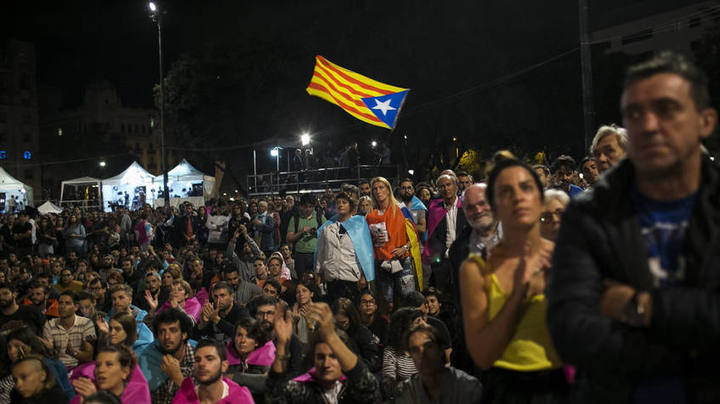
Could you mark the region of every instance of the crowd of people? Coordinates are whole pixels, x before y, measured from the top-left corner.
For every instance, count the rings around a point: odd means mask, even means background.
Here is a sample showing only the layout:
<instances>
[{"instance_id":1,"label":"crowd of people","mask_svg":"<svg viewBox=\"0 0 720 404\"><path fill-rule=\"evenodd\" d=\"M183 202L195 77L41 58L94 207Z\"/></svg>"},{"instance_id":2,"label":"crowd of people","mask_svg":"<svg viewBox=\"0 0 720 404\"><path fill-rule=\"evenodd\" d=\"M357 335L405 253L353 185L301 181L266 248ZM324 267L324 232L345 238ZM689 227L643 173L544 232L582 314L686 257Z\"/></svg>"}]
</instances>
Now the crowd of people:
<instances>
[{"instance_id":1,"label":"crowd of people","mask_svg":"<svg viewBox=\"0 0 720 404\"><path fill-rule=\"evenodd\" d=\"M497 152L484 179L447 169L435 180L416 184L410 177L392 183L381 176L326 192L212 201L205 205L102 212L74 210L40 216L30 209L0 216L0 355L0 402L19 403L348 403L609 403L718 403L716 340L719 335L720 172L700 145L714 131L717 115L710 105L705 75L684 58L667 52L629 69L621 100L623 126L601 126L580 165L570 156L559 156L550 166L525 164L506 151Z\"/></svg>"}]
</instances>

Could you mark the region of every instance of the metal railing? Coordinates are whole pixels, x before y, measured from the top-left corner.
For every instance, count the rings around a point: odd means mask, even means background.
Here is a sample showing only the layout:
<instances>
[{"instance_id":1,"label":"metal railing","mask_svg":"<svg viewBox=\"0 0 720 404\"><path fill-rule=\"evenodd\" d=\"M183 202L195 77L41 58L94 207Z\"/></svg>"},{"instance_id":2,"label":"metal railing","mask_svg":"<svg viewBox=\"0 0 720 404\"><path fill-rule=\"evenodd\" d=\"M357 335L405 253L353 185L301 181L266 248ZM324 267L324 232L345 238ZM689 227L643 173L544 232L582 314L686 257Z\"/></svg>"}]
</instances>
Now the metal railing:
<instances>
[{"instance_id":1,"label":"metal railing","mask_svg":"<svg viewBox=\"0 0 720 404\"><path fill-rule=\"evenodd\" d=\"M300 193L301 191L316 192L329 188L336 190L344 183L349 183L357 185L360 180L364 179L369 180L374 177L382 176L392 180L398 180L398 167L394 165L359 165L355 167L334 167L295 171L273 172L247 176L249 195L273 194L282 191L293 193Z\"/></svg>"}]
</instances>

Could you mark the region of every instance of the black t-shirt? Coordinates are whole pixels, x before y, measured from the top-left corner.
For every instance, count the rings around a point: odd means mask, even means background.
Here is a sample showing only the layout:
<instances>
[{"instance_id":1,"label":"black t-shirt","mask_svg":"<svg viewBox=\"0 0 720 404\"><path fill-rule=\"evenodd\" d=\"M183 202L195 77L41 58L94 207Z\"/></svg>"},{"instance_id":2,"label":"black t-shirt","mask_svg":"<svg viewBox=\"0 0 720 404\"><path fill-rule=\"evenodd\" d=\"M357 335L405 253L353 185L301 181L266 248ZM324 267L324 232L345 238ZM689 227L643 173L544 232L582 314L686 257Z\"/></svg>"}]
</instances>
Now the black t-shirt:
<instances>
[{"instance_id":1,"label":"black t-shirt","mask_svg":"<svg viewBox=\"0 0 720 404\"><path fill-rule=\"evenodd\" d=\"M0 312L0 332L7 332L19 327L21 325L27 325L34 331L36 335L41 335L42 330L45 322L45 317L38 307L32 306L24 306L19 306L17 311L11 315L7 316Z\"/></svg>"},{"instance_id":2,"label":"black t-shirt","mask_svg":"<svg viewBox=\"0 0 720 404\"><path fill-rule=\"evenodd\" d=\"M14 239L14 235L23 234L29 231L32 231L32 225L28 222L23 223L17 222L19 223L14 224L12 231L13 236L12 238ZM32 237L26 237L25 238L21 238L13 241L17 247L32 247Z\"/></svg>"}]
</instances>

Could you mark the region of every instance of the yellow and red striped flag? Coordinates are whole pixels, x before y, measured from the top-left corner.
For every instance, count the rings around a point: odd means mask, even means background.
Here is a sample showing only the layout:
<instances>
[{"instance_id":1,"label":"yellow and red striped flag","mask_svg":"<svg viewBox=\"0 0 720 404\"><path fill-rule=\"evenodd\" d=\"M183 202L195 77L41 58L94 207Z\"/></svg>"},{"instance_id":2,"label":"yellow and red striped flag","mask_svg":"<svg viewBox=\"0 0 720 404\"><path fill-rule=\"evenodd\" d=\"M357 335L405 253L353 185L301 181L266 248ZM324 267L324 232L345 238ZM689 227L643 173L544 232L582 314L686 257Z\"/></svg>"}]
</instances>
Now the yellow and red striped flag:
<instances>
[{"instance_id":1,"label":"yellow and red striped flag","mask_svg":"<svg viewBox=\"0 0 720 404\"><path fill-rule=\"evenodd\" d=\"M339 66L329 61L322 56L317 55L313 76L306 91L311 95L319 97L338 106L354 117L365 122L390 129L394 128L399 114L409 89L394 86L382 83Z\"/></svg>"}]
</instances>

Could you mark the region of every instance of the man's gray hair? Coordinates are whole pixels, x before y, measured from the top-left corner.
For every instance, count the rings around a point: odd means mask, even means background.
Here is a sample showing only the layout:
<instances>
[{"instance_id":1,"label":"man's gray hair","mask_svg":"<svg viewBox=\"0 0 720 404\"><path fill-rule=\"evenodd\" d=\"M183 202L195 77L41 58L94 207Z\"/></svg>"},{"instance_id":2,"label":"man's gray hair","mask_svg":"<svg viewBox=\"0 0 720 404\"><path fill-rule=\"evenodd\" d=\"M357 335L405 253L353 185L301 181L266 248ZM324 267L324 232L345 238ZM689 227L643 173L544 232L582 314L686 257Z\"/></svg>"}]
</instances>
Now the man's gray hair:
<instances>
[{"instance_id":1,"label":"man's gray hair","mask_svg":"<svg viewBox=\"0 0 720 404\"><path fill-rule=\"evenodd\" d=\"M455 175L447 174L442 174L437 178L436 183L440 183L438 182L443 178L447 178L451 179L456 186L458 185L458 180L456 176Z\"/></svg>"},{"instance_id":2,"label":"man's gray hair","mask_svg":"<svg viewBox=\"0 0 720 404\"><path fill-rule=\"evenodd\" d=\"M614 124L609 125L604 125L599 128L594 137L592 143L590 147L590 154L593 155L598 146L599 142L606 137L612 134L616 135L618 145L625 151L628 141L627 130Z\"/></svg>"}]
</instances>

